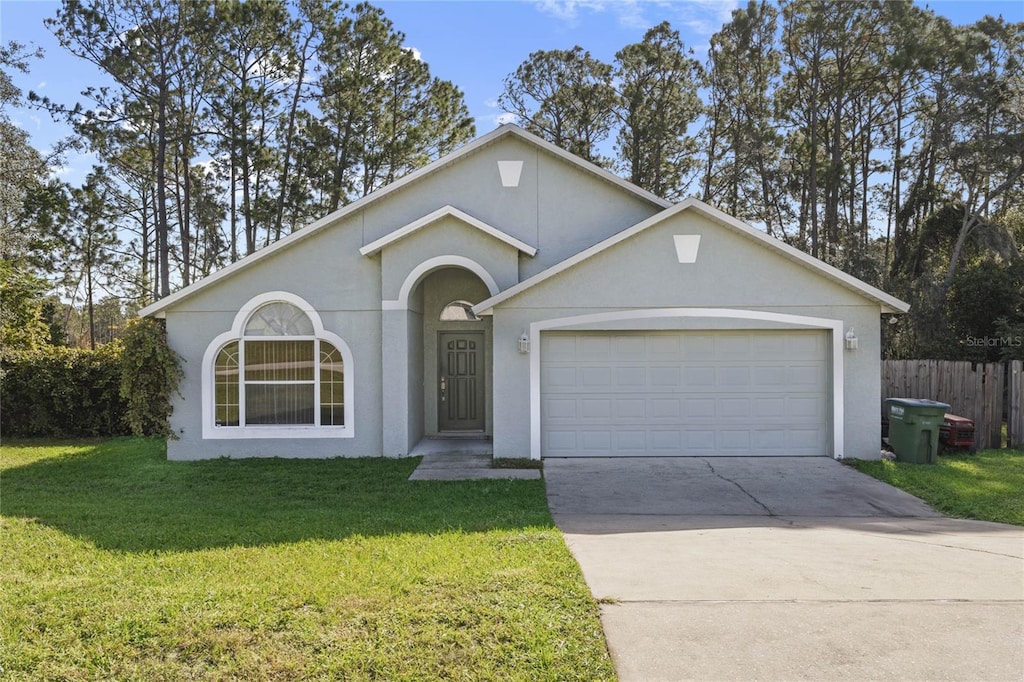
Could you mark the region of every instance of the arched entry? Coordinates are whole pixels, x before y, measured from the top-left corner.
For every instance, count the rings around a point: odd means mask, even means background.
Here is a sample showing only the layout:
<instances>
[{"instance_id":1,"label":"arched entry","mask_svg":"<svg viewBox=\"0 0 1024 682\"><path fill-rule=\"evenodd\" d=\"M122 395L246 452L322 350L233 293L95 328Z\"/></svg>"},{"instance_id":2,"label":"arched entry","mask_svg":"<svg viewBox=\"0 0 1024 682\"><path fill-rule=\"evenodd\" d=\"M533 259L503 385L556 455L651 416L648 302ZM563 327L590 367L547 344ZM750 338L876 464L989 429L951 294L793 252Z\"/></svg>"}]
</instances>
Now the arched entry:
<instances>
[{"instance_id":1,"label":"arched entry","mask_svg":"<svg viewBox=\"0 0 1024 682\"><path fill-rule=\"evenodd\" d=\"M489 286L476 273L457 267L449 267L434 271L420 282L417 299L421 299L423 327L423 402L425 435L466 434L484 434L489 432L491 318L476 318L471 311L472 306L490 296Z\"/></svg>"},{"instance_id":2,"label":"arched entry","mask_svg":"<svg viewBox=\"0 0 1024 682\"><path fill-rule=\"evenodd\" d=\"M464 301L469 308L495 294L499 288L493 276L481 264L462 256L450 255L432 258L412 268L404 278L395 299L382 301L382 337L384 432L385 455L404 455L425 436L468 435L486 436L492 432L491 393L492 371L490 358L492 320L489 316L479 319L451 314L449 307L453 302Z\"/></svg>"}]
</instances>

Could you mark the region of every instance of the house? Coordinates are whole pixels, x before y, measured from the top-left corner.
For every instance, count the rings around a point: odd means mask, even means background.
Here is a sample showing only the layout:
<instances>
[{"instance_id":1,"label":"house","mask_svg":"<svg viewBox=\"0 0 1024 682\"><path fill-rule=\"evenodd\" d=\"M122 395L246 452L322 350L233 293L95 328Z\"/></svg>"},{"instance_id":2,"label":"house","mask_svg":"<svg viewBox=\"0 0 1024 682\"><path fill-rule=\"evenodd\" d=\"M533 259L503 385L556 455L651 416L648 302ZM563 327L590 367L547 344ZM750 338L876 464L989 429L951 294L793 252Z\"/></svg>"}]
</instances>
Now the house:
<instances>
[{"instance_id":1,"label":"house","mask_svg":"<svg viewBox=\"0 0 1024 682\"><path fill-rule=\"evenodd\" d=\"M451 154L144 309L142 315L166 318L170 345L185 359L184 375L170 424L179 438L168 443L168 458L406 456L423 437L472 434L493 438L494 457L793 455L870 458L879 456L880 316L907 311L904 303L697 200L669 203L512 125L505 125Z\"/></svg>"}]
</instances>

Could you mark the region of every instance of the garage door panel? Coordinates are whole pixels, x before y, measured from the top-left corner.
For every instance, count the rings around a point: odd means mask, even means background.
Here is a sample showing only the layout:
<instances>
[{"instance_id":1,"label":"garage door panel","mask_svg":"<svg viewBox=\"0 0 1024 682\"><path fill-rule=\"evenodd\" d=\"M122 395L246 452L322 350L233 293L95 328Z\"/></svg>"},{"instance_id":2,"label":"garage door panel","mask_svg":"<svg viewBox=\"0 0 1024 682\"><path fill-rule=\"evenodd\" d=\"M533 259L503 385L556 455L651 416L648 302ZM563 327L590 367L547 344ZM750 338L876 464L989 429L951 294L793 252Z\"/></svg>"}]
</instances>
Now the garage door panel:
<instances>
[{"instance_id":1,"label":"garage door panel","mask_svg":"<svg viewBox=\"0 0 1024 682\"><path fill-rule=\"evenodd\" d=\"M724 387L741 387L745 388L749 387L751 383L750 376L750 368L745 366L741 367L726 366L719 368L717 374L717 385Z\"/></svg>"},{"instance_id":2,"label":"garage door panel","mask_svg":"<svg viewBox=\"0 0 1024 682\"><path fill-rule=\"evenodd\" d=\"M648 337L646 345L648 356L644 359L659 360L675 360L679 359L682 346L682 340L676 336Z\"/></svg>"},{"instance_id":3,"label":"garage door panel","mask_svg":"<svg viewBox=\"0 0 1024 682\"><path fill-rule=\"evenodd\" d=\"M716 338L715 354L716 360L728 361L745 360L751 358L751 348L749 336L720 336Z\"/></svg>"},{"instance_id":4,"label":"garage door panel","mask_svg":"<svg viewBox=\"0 0 1024 682\"><path fill-rule=\"evenodd\" d=\"M787 431L780 429L765 429L756 432L754 442L755 447L762 450L781 451L787 449Z\"/></svg>"},{"instance_id":5,"label":"garage door panel","mask_svg":"<svg viewBox=\"0 0 1024 682\"><path fill-rule=\"evenodd\" d=\"M585 366L578 369L577 375L581 387L594 388L606 389L611 386L612 368L606 367L601 367Z\"/></svg>"},{"instance_id":6,"label":"garage door panel","mask_svg":"<svg viewBox=\"0 0 1024 682\"><path fill-rule=\"evenodd\" d=\"M584 450L597 453L604 453L611 452L612 435L611 431L605 430L594 430L592 431L585 431L581 433L580 441Z\"/></svg>"},{"instance_id":7,"label":"garage door panel","mask_svg":"<svg viewBox=\"0 0 1024 682\"><path fill-rule=\"evenodd\" d=\"M577 358L584 360L604 360L610 358L612 347L612 338L605 336L582 336L577 338Z\"/></svg>"},{"instance_id":8,"label":"garage door panel","mask_svg":"<svg viewBox=\"0 0 1024 682\"><path fill-rule=\"evenodd\" d=\"M751 448L751 435L749 429L722 429L718 431L718 450L726 454L730 454L736 452L748 452Z\"/></svg>"},{"instance_id":9,"label":"garage door panel","mask_svg":"<svg viewBox=\"0 0 1024 682\"><path fill-rule=\"evenodd\" d=\"M544 456L715 455L771 454L784 455L827 455L829 409L827 333L821 332L755 331L751 332L688 332L544 333L541 338L542 443Z\"/></svg>"},{"instance_id":10,"label":"garage door panel","mask_svg":"<svg viewBox=\"0 0 1024 682\"><path fill-rule=\"evenodd\" d=\"M612 417L612 398L592 398L590 399L584 399L580 401L580 415L585 419L608 419Z\"/></svg>"},{"instance_id":11,"label":"garage door panel","mask_svg":"<svg viewBox=\"0 0 1024 682\"><path fill-rule=\"evenodd\" d=\"M684 353L680 358L695 362L715 360L716 352L716 337L711 334L701 334L697 333L681 337L681 347Z\"/></svg>"},{"instance_id":12,"label":"garage door panel","mask_svg":"<svg viewBox=\"0 0 1024 682\"><path fill-rule=\"evenodd\" d=\"M708 387L713 387L716 383L716 373L714 367L691 366L684 366L682 369L683 382L686 387L696 388L701 386Z\"/></svg>"},{"instance_id":13,"label":"garage door panel","mask_svg":"<svg viewBox=\"0 0 1024 682\"><path fill-rule=\"evenodd\" d=\"M545 368L543 379L545 389L549 392L553 392L563 388L568 388L570 391L576 388L577 383L576 376L576 369L573 367L553 366Z\"/></svg>"},{"instance_id":14,"label":"garage door panel","mask_svg":"<svg viewBox=\"0 0 1024 682\"><path fill-rule=\"evenodd\" d=\"M681 402L679 398L654 398L650 400L650 409L649 414L652 419L662 419L667 418L677 420L682 418Z\"/></svg>"},{"instance_id":15,"label":"garage door panel","mask_svg":"<svg viewBox=\"0 0 1024 682\"><path fill-rule=\"evenodd\" d=\"M714 430L689 429L684 432L682 442L683 446L679 454L686 454L691 453L696 454L713 452L716 446L715 441L716 434Z\"/></svg>"},{"instance_id":16,"label":"garage door panel","mask_svg":"<svg viewBox=\"0 0 1024 682\"><path fill-rule=\"evenodd\" d=\"M820 367L811 365L792 365L788 368L787 377L787 383L791 386L799 387L804 386L809 387L813 387L821 384L823 379L823 372Z\"/></svg>"},{"instance_id":17,"label":"garage door panel","mask_svg":"<svg viewBox=\"0 0 1024 682\"><path fill-rule=\"evenodd\" d=\"M645 452L647 449L647 431L617 431L615 434L615 448L617 452L628 451Z\"/></svg>"},{"instance_id":18,"label":"garage door panel","mask_svg":"<svg viewBox=\"0 0 1024 682\"><path fill-rule=\"evenodd\" d=\"M712 418L716 416L715 396L702 396L700 397L686 397L684 404L685 414L691 419Z\"/></svg>"},{"instance_id":19,"label":"garage door panel","mask_svg":"<svg viewBox=\"0 0 1024 682\"><path fill-rule=\"evenodd\" d=\"M782 395L777 397L759 397L754 399L753 405L754 413L757 417L765 419L775 419L784 417L787 413L787 399Z\"/></svg>"},{"instance_id":20,"label":"garage door panel","mask_svg":"<svg viewBox=\"0 0 1024 682\"><path fill-rule=\"evenodd\" d=\"M612 351L616 360L624 361L635 360L643 360L646 356L646 338L642 336L613 336Z\"/></svg>"},{"instance_id":21,"label":"garage door panel","mask_svg":"<svg viewBox=\"0 0 1024 682\"><path fill-rule=\"evenodd\" d=\"M644 398L618 398L615 402L615 417L621 420L628 419L644 419L647 414L647 400Z\"/></svg>"},{"instance_id":22,"label":"garage door panel","mask_svg":"<svg viewBox=\"0 0 1024 682\"><path fill-rule=\"evenodd\" d=\"M545 451L554 456L568 456L578 452L577 441L577 430L565 430L551 429L546 433L544 441Z\"/></svg>"},{"instance_id":23,"label":"garage door panel","mask_svg":"<svg viewBox=\"0 0 1024 682\"><path fill-rule=\"evenodd\" d=\"M619 387L636 388L644 389L647 384L647 375L645 367L617 367L615 370L615 385Z\"/></svg>"}]
</instances>

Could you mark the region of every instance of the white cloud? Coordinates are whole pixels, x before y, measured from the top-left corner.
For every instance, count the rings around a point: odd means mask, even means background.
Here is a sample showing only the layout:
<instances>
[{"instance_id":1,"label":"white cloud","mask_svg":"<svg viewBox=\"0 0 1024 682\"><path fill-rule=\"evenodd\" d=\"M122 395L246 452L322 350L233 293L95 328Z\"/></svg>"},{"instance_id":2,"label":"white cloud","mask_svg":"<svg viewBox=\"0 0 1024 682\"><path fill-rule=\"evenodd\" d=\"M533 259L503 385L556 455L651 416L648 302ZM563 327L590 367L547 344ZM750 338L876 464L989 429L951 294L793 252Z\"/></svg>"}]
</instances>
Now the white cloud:
<instances>
[{"instance_id":1,"label":"white cloud","mask_svg":"<svg viewBox=\"0 0 1024 682\"><path fill-rule=\"evenodd\" d=\"M422 61L422 53L418 48L410 46L405 46L404 49L410 51L414 59L418 61Z\"/></svg>"},{"instance_id":2,"label":"white cloud","mask_svg":"<svg viewBox=\"0 0 1024 682\"><path fill-rule=\"evenodd\" d=\"M508 123L515 123L516 117L514 114L505 112L497 115L493 118L498 125L502 125Z\"/></svg>"},{"instance_id":3,"label":"white cloud","mask_svg":"<svg viewBox=\"0 0 1024 682\"><path fill-rule=\"evenodd\" d=\"M489 108L496 108L500 105L497 97L488 99L483 103Z\"/></svg>"},{"instance_id":4,"label":"white cloud","mask_svg":"<svg viewBox=\"0 0 1024 682\"><path fill-rule=\"evenodd\" d=\"M596 13L607 12L615 16L620 26L629 29L646 29L671 15L671 23L677 28L685 28L694 33L709 36L730 20L732 11L739 6L741 0L535 0L535 6L539 12L573 26L577 24L581 14L585 12Z\"/></svg>"},{"instance_id":5,"label":"white cloud","mask_svg":"<svg viewBox=\"0 0 1024 682\"><path fill-rule=\"evenodd\" d=\"M621 0L611 5L618 16L618 22L624 28L645 30L652 26L652 21L646 17L642 3L638 0Z\"/></svg>"},{"instance_id":6,"label":"white cloud","mask_svg":"<svg viewBox=\"0 0 1024 682\"><path fill-rule=\"evenodd\" d=\"M47 83L46 81L42 81L37 84L37 85L35 89L37 90L41 90L47 87Z\"/></svg>"},{"instance_id":7,"label":"white cloud","mask_svg":"<svg viewBox=\"0 0 1024 682\"><path fill-rule=\"evenodd\" d=\"M710 36L718 31L723 25L731 20L732 11L739 7L739 0L685 0L687 1L673 4L676 9L675 15L680 18L672 23L689 29L694 33L706 36Z\"/></svg>"},{"instance_id":8,"label":"white cloud","mask_svg":"<svg viewBox=\"0 0 1024 682\"><path fill-rule=\"evenodd\" d=\"M604 11L606 3L601 0L538 0L535 4L539 12L574 25L581 9L599 12Z\"/></svg>"}]
</instances>

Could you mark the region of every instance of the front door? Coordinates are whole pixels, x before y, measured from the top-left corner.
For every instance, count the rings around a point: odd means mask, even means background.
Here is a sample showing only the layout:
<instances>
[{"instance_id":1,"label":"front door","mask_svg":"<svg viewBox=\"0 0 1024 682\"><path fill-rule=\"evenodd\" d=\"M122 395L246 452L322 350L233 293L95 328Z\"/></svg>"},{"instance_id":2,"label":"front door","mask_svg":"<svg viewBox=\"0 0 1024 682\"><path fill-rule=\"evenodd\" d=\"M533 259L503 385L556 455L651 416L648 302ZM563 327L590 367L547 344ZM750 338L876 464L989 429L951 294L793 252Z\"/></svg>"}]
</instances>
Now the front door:
<instances>
[{"instance_id":1,"label":"front door","mask_svg":"<svg viewBox=\"0 0 1024 682\"><path fill-rule=\"evenodd\" d=\"M474 331L439 332L438 431L484 431L485 425L483 357L484 332Z\"/></svg>"}]
</instances>

